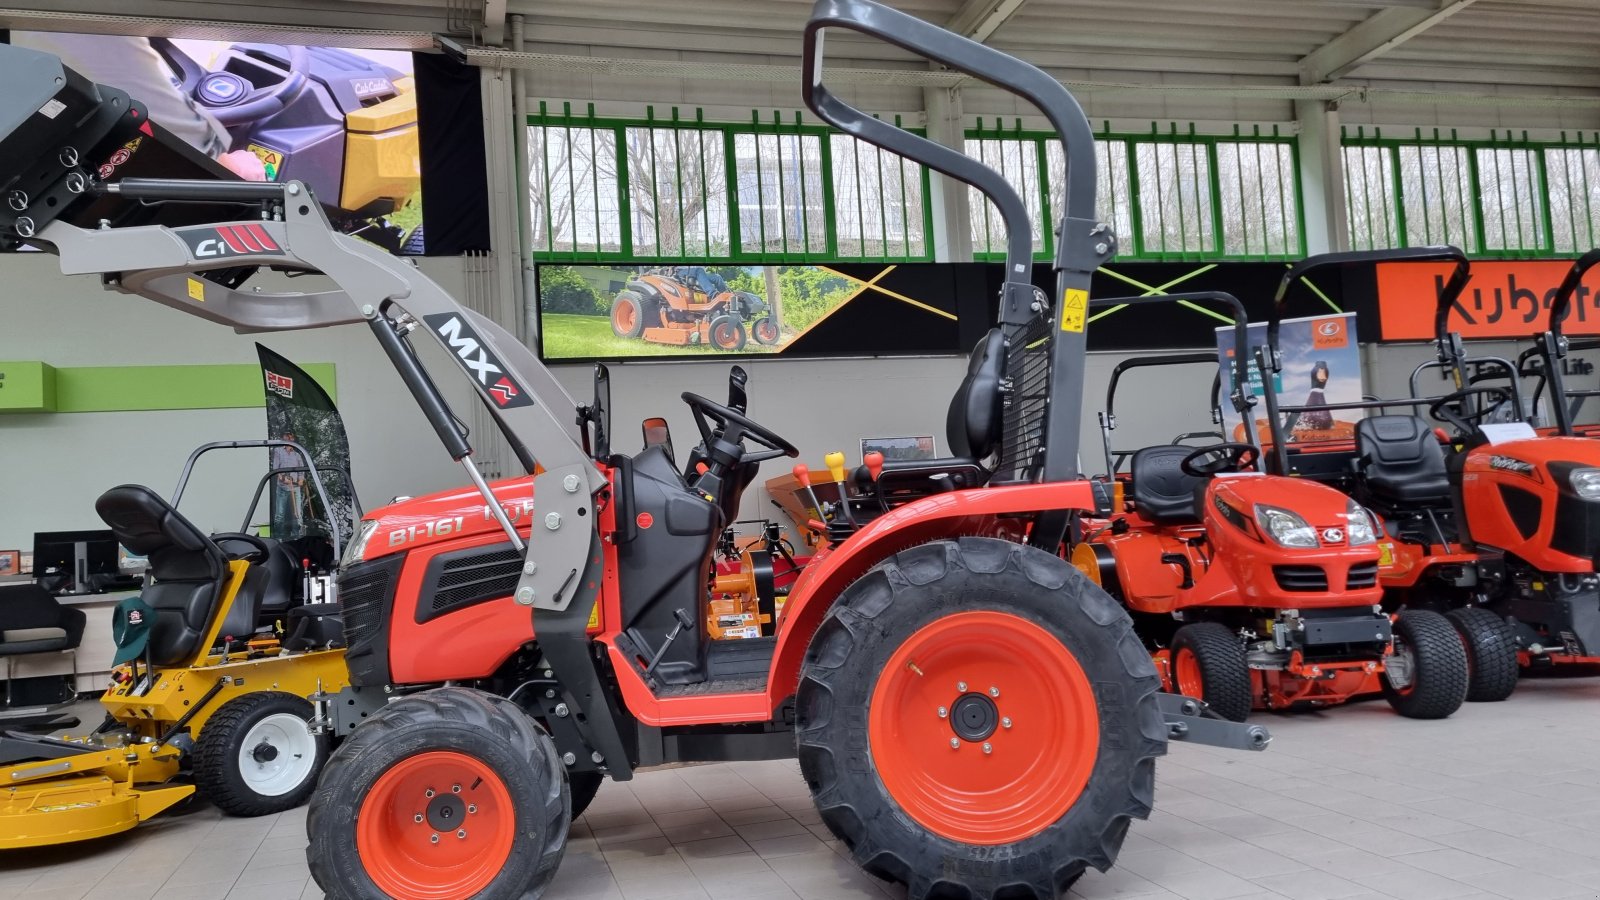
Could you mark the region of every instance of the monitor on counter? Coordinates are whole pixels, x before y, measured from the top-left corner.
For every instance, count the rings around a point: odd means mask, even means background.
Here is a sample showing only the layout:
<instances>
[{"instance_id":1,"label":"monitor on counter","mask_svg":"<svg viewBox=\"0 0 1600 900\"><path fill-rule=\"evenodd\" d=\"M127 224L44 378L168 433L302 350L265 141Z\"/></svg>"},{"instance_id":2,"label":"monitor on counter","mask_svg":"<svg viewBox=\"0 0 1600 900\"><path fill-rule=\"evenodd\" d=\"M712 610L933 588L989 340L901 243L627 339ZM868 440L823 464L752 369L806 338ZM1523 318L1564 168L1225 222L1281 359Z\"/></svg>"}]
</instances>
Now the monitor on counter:
<instances>
[{"instance_id":1,"label":"monitor on counter","mask_svg":"<svg viewBox=\"0 0 1600 900\"><path fill-rule=\"evenodd\" d=\"M36 582L56 594L83 594L99 592L121 586L126 579L122 578L119 565L119 545L111 530L83 530L85 531L42 532L34 534L33 575Z\"/></svg>"}]
</instances>

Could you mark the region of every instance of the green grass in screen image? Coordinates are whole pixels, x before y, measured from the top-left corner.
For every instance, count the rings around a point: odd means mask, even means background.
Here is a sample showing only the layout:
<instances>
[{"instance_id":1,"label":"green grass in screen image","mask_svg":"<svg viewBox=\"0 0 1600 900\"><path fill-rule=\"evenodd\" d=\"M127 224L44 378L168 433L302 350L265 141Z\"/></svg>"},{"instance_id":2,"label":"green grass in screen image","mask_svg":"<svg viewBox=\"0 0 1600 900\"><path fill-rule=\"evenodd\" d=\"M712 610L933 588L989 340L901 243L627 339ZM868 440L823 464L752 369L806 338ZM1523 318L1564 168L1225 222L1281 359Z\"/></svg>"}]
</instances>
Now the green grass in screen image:
<instances>
[{"instance_id":1,"label":"green grass in screen image","mask_svg":"<svg viewBox=\"0 0 1600 900\"><path fill-rule=\"evenodd\" d=\"M707 347L667 345L617 337L613 332L608 317L546 313L541 316L544 357L548 360L627 357L680 356L714 360L721 356L733 356ZM751 340L740 354L775 352L775 348L765 347Z\"/></svg>"}]
</instances>

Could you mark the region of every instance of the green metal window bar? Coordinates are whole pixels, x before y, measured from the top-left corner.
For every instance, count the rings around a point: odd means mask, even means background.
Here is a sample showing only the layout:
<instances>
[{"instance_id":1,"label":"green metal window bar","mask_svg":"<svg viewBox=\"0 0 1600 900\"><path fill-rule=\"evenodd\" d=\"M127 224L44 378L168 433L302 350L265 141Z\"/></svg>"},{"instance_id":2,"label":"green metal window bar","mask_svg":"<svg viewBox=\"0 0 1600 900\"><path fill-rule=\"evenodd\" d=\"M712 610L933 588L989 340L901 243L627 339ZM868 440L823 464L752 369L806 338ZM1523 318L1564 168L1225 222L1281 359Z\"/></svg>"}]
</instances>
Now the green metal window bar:
<instances>
[{"instance_id":1,"label":"green metal window bar","mask_svg":"<svg viewBox=\"0 0 1600 900\"><path fill-rule=\"evenodd\" d=\"M1145 134L1113 133L1106 123L1096 138L1099 214L1119 234L1119 258L1158 260L1275 260L1304 256L1303 202L1300 190L1297 149L1293 139L1273 129L1235 127L1231 135L1197 134L1192 125L1186 131L1154 124ZM1034 247L1037 258L1048 258L1053 251L1053 225L1060 217L1065 171L1062 149L1049 133L1024 131L1019 122L981 121L966 133L967 151L1002 172L1020 192L1034 217ZM974 196L972 232L976 257L999 258L1004 247L990 206ZM1049 209L1050 226L1040 222L1039 210Z\"/></svg>"},{"instance_id":2,"label":"green metal window bar","mask_svg":"<svg viewBox=\"0 0 1600 900\"><path fill-rule=\"evenodd\" d=\"M1405 138L1385 136L1381 130L1360 127L1343 131L1346 202L1352 248L1364 249L1450 243L1473 255L1494 258L1518 258L1582 252L1594 247L1600 228L1600 133L1561 133L1557 140L1530 140L1526 132L1492 131L1488 140L1462 140L1454 130L1415 130Z\"/></svg>"},{"instance_id":3,"label":"green metal window bar","mask_svg":"<svg viewBox=\"0 0 1600 900\"><path fill-rule=\"evenodd\" d=\"M533 255L540 260L795 262L814 261L915 261L932 259L928 174L921 166L822 127L803 125L797 113L788 120L776 113L740 124L706 122L698 108L690 118L674 107L664 119L650 106L643 121L596 117L592 103L583 112L542 102L527 123L530 148L528 182Z\"/></svg>"}]
</instances>

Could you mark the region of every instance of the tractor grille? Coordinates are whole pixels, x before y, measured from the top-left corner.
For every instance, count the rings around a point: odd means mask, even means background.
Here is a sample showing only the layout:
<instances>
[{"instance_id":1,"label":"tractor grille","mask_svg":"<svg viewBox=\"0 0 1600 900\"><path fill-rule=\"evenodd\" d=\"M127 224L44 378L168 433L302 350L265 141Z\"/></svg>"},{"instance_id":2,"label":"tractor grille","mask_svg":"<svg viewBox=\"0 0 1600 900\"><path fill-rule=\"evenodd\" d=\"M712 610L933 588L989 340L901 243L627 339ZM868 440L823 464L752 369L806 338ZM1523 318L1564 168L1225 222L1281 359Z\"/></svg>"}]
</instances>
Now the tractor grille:
<instances>
[{"instance_id":1,"label":"tractor grille","mask_svg":"<svg viewBox=\"0 0 1600 900\"><path fill-rule=\"evenodd\" d=\"M1377 584L1378 564L1374 562L1352 565L1349 571L1346 584L1347 589L1352 590L1370 589Z\"/></svg>"},{"instance_id":2,"label":"tractor grille","mask_svg":"<svg viewBox=\"0 0 1600 900\"><path fill-rule=\"evenodd\" d=\"M514 591L520 577L523 556L509 542L486 547L443 554L430 563L424 582L422 596L427 599L425 605L419 602L414 618L419 624L463 607L510 596Z\"/></svg>"},{"instance_id":3,"label":"tractor grille","mask_svg":"<svg viewBox=\"0 0 1600 900\"><path fill-rule=\"evenodd\" d=\"M1301 565L1281 565L1272 567L1278 585L1282 590L1292 592L1326 592L1328 588L1328 580L1324 570L1321 566Z\"/></svg>"},{"instance_id":4,"label":"tractor grille","mask_svg":"<svg viewBox=\"0 0 1600 900\"><path fill-rule=\"evenodd\" d=\"M347 663L353 685L380 685L389 683L387 647L389 623L398 573L405 559L405 554L399 553L368 563L360 563L340 568L337 580L337 594L341 608Z\"/></svg>"},{"instance_id":5,"label":"tractor grille","mask_svg":"<svg viewBox=\"0 0 1600 900\"><path fill-rule=\"evenodd\" d=\"M1052 329L1050 316L1047 310L1019 329L1008 329L1004 375L1005 380L1000 460L994 479L998 483L1030 482L1036 479L1044 461L1046 419L1048 415Z\"/></svg>"}]
</instances>

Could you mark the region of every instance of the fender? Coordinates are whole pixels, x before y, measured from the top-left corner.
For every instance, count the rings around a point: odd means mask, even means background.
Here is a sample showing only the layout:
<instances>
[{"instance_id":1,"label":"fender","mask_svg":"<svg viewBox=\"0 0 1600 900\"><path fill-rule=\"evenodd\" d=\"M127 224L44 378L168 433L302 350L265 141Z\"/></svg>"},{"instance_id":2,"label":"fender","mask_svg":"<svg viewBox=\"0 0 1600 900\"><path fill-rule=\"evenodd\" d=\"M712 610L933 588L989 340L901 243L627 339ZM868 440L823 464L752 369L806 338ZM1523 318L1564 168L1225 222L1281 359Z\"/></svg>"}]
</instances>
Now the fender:
<instances>
[{"instance_id":1,"label":"fender","mask_svg":"<svg viewBox=\"0 0 1600 900\"><path fill-rule=\"evenodd\" d=\"M796 690L803 657L809 642L836 599L849 584L885 558L913 546L953 536L991 536L1020 541L1025 535L1025 520L1001 518L1050 510L1094 511L1094 492L1087 481L977 488L933 495L907 504L878 517L842 543L817 555L800 575L785 603L767 688L773 711Z\"/></svg>"}]
</instances>

